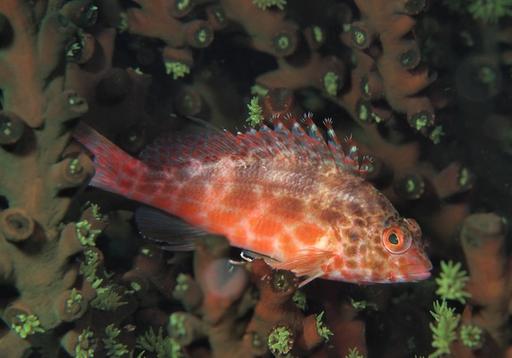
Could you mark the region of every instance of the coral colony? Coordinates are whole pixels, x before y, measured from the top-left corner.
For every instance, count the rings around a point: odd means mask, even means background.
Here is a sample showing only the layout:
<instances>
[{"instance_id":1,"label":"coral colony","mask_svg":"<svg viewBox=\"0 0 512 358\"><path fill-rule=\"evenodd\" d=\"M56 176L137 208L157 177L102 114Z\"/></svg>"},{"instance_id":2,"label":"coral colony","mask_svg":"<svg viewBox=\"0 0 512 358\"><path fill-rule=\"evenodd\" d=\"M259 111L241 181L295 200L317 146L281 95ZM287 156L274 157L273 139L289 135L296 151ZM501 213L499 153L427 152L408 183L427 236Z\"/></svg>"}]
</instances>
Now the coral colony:
<instances>
[{"instance_id":1,"label":"coral colony","mask_svg":"<svg viewBox=\"0 0 512 358\"><path fill-rule=\"evenodd\" d=\"M512 279L508 225L512 211L512 117L512 0L0 0L0 357L112 357L339 357L343 358L476 357L512 357L511 301Z\"/></svg>"}]
</instances>

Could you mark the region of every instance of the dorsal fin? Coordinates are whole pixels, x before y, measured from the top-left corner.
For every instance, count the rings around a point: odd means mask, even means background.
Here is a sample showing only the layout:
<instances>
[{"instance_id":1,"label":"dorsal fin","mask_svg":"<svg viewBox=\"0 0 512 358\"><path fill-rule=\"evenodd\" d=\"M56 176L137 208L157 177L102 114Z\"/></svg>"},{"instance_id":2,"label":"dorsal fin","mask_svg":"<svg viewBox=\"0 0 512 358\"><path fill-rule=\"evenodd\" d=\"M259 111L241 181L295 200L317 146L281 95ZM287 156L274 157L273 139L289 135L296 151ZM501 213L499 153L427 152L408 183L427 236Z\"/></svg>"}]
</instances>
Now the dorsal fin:
<instances>
[{"instance_id":1,"label":"dorsal fin","mask_svg":"<svg viewBox=\"0 0 512 358\"><path fill-rule=\"evenodd\" d=\"M234 134L228 131L215 129L211 125L193 133L182 135L166 135L159 138L141 153L141 158L145 163L158 168L164 168L175 165L184 165L195 160L203 163L214 162L226 157L243 161L260 160L273 160L277 158L281 161L301 165L334 165L341 170L361 175L361 163L359 153L353 142L347 143L349 152L345 153L332 127L332 121L327 119L324 123L327 130L327 141L323 136L320 130L314 122L311 114L307 114L302 118L307 130L297 121L291 121L287 127L278 117L273 118L271 124L273 129L263 124L258 130L251 129L245 132ZM363 163L368 167L368 160Z\"/></svg>"}]
</instances>

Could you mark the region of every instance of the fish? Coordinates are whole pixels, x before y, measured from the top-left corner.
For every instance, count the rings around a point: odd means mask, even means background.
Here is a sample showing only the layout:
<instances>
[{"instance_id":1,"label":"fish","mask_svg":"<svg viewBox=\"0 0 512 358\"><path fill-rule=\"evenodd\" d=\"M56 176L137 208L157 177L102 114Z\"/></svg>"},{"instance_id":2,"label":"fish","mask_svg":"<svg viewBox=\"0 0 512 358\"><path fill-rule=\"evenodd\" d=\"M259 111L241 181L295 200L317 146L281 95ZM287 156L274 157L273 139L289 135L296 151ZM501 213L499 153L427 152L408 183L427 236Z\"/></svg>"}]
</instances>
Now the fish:
<instances>
[{"instance_id":1,"label":"fish","mask_svg":"<svg viewBox=\"0 0 512 358\"><path fill-rule=\"evenodd\" d=\"M145 148L137 158L129 155L97 131L83 123L78 124L72 135L93 155L95 173L89 184L93 186L125 197L145 205L136 212L136 224L143 235L162 244L167 250L193 250L196 241L206 234L224 235L233 246L252 253L251 257L261 257L274 269L289 270L302 279L300 287L318 278L362 284L420 281L429 278L432 265L425 251L420 227L414 219L401 217L390 201L363 177L372 167L371 158L362 155L351 137L342 142L337 138L330 119L324 121L325 137L310 114L305 114L302 120L273 118L269 125L263 124L261 128L235 133L225 130L207 129L178 136L174 134L163 135Z\"/></svg>"}]
</instances>

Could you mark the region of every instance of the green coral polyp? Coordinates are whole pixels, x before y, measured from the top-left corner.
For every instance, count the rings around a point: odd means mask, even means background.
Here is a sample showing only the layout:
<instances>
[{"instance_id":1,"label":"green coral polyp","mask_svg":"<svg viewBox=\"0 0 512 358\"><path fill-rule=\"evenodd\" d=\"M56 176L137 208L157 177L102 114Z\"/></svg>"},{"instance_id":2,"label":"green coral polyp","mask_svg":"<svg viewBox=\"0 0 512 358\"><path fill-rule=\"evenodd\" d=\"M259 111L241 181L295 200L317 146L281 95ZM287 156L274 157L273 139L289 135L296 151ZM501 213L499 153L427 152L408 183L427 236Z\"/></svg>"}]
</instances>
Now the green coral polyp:
<instances>
[{"instance_id":1,"label":"green coral polyp","mask_svg":"<svg viewBox=\"0 0 512 358\"><path fill-rule=\"evenodd\" d=\"M407 68L411 68L417 62L418 58L418 54L415 50L411 49L400 55L400 62L403 67Z\"/></svg>"},{"instance_id":2,"label":"green coral polyp","mask_svg":"<svg viewBox=\"0 0 512 358\"><path fill-rule=\"evenodd\" d=\"M325 91L331 96L336 96L339 90L339 77L335 72L329 71L324 75L323 79L323 83Z\"/></svg>"},{"instance_id":3,"label":"green coral polyp","mask_svg":"<svg viewBox=\"0 0 512 358\"><path fill-rule=\"evenodd\" d=\"M413 115L411 119L413 125L415 129L419 131L431 125L432 123L432 117L430 113L426 111L422 111Z\"/></svg>"},{"instance_id":4,"label":"green coral polyp","mask_svg":"<svg viewBox=\"0 0 512 358\"><path fill-rule=\"evenodd\" d=\"M461 264L459 263L441 261L441 272L438 278L435 279L438 286L436 293L444 299L447 300L456 300L463 304L465 303L467 298L472 296L464 290L469 278L465 270L461 270Z\"/></svg>"},{"instance_id":5,"label":"green coral polyp","mask_svg":"<svg viewBox=\"0 0 512 358\"><path fill-rule=\"evenodd\" d=\"M280 10L284 10L284 8L287 2L286 0L253 0L253 4L257 6L259 8L265 10L271 7L276 7Z\"/></svg>"},{"instance_id":6,"label":"green coral polyp","mask_svg":"<svg viewBox=\"0 0 512 358\"><path fill-rule=\"evenodd\" d=\"M290 329L284 326L278 326L273 328L268 337L267 342L268 347L271 352L275 355L281 355L288 354L292 350L294 342L294 338L293 334Z\"/></svg>"},{"instance_id":7,"label":"green coral polyp","mask_svg":"<svg viewBox=\"0 0 512 358\"><path fill-rule=\"evenodd\" d=\"M447 305L446 301L435 301L433 305L433 310L431 314L435 322L430 324L430 327L433 335L432 346L435 350L429 357L432 358L441 357L450 353L450 345L456 338L456 329L460 320L460 315L455 314L455 310Z\"/></svg>"},{"instance_id":8,"label":"green coral polyp","mask_svg":"<svg viewBox=\"0 0 512 358\"><path fill-rule=\"evenodd\" d=\"M167 75L171 75L174 80L181 78L185 76L190 73L190 67L183 63L178 61L172 61L168 60L170 61L165 61L165 70Z\"/></svg>"},{"instance_id":9,"label":"green coral polyp","mask_svg":"<svg viewBox=\"0 0 512 358\"><path fill-rule=\"evenodd\" d=\"M292 298L293 301L297 307L303 311L307 308L307 299L305 293L299 290L297 290L294 294Z\"/></svg>"},{"instance_id":10,"label":"green coral polyp","mask_svg":"<svg viewBox=\"0 0 512 358\"><path fill-rule=\"evenodd\" d=\"M260 125L263 121L264 119L263 114L263 110L260 104L259 103L259 99L257 96L253 96L255 97L252 97L250 103L247 105L249 117L246 120L249 124L252 127L256 127Z\"/></svg>"},{"instance_id":11,"label":"green coral polyp","mask_svg":"<svg viewBox=\"0 0 512 358\"><path fill-rule=\"evenodd\" d=\"M355 44L360 47L365 45L367 41L367 36L365 32L358 28L354 27L351 28L352 32L352 39Z\"/></svg>"},{"instance_id":12,"label":"green coral polyp","mask_svg":"<svg viewBox=\"0 0 512 358\"><path fill-rule=\"evenodd\" d=\"M187 9L187 8L191 6L191 0L180 0L176 1L176 9L180 10L178 11L183 11Z\"/></svg>"},{"instance_id":13,"label":"green coral polyp","mask_svg":"<svg viewBox=\"0 0 512 358\"><path fill-rule=\"evenodd\" d=\"M368 121L368 120L370 117L370 111L367 104L361 102L360 104L359 102L357 109L357 113L359 120L364 121Z\"/></svg>"},{"instance_id":14,"label":"green coral polyp","mask_svg":"<svg viewBox=\"0 0 512 358\"><path fill-rule=\"evenodd\" d=\"M316 316L316 325L317 331L320 337L321 337L327 342L333 334L331 330L327 327L323 321L324 312L322 311L321 313Z\"/></svg>"},{"instance_id":15,"label":"green coral polyp","mask_svg":"<svg viewBox=\"0 0 512 358\"><path fill-rule=\"evenodd\" d=\"M90 203L90 207L94 218L99 221L103 220L103 216L101 212L101 209L99 205L94 203Z\"/></svg>"},{"instance_id":16,"label":"green coral polyp","mask_svg":"<svg viewBox=\"0 0 512 358\"><path fill-rule=\"evenodd\" d=\"M22 313L15 316L15 321L11 325L11 327L20 337L24 339L31 335L38 333L43 333L45 331L36 315L32 314L27 315L27 314Z\"/></svg>"},{"instance_id":17,"label":"green coral polyp","mask_svg":"<svg viewBox=\"0 0 512 358\"><path fill-rule=\"evenodd\" d=\"M121 332L121 330L112 324L110 324L105 328L105 332L106 338L103 339L104 346L106 353L108 357L123 357L129 353L128 346L122 343L118 342L117 339Z\"/></svg>"},{"instance_id":18,"label":"green coral polyp","mask_svg":"<svg viewBox=\"0 0 512 358\"><path fill-rule=\"evenodd\" d=\"M83 299L83 296L74 288L73 288L68 299L66 301L66 310L70 312L73 312L78 310Z\"/></svg>"},{"instance_id":19,"label":"green coral polyp","mask_svg":"<svg viewBox=\"0 0 512 358\"><path fill-rule=\"evenodd\" d=\"M68 168L70 174L75 175L81 173L83 169L78 158L74 158L70 160Z\"/></svg>"},{"instance_id":20,"label":"green coral polyp","mask_svg":"<svg viewBox=\"0 0 512 358\"><path fill-rule=\"evenodd\" d=\"M170 327L173 332L174 336L178 337L182 337L186 336L187 333L185 323L185 317L183 314L179 313L174 313L170 315L169 320Z\"/></svg>"},{"instance_id":21,"label":"green coral polyp","mask_svg":"<svg viewBox=\"0 0 512 358\"><path fill-rule=\"evenodd\" d=\"M471 349L477 349L481 347L483 339L483 330L479 327L475 325L467 324L463 324L465 325L461 325L459 334L461 342L467 347Z\"/></svg>"},{"instance_id":22,"label":"green coral polyp","mask_svg":"<svg viewBox=\"0 0 512 358\"><path fill-rule=\"evenodd\" d=\"M512 1L508 0L471 0L468 5L466 5L469 12L475 19L479 19L485 22L490 23L495 23L502 18L512 16Z\"/></svg>"},{"instance_id":23,"label":"green coral polyp","mask_svg":"<svg viewBox=\"0 0 512 358\"><path fill-rule=\"evenodd\" d=\"M92 229L92 225L90 224L88 220L84 219L75 224L77 238L83 246L89 246L91 247L96 245L95 241L97 236L101 233L101 230Z\"/></svg>"},{"instance_id":24,"label":"green coral polyp","mask_svg":"<svg viewBox=\"0 0 512 358\"><path fill-rule=\"evenodd\" d=\"M122 295L117 292L116 288L112 285L108 285L102 286L104 280L96 277L92 283L92 287L96 290L96 296L91 302L91 306L99 310L108 311L113 311L123 305L128 303L122 300Z\"/></svg>"},{"instance_id":25,"label":"green coral polyp","mask_svg":"<svg viewBox=\"0 0 512 358\"><path fill-rule=\"evenodd\" d=\"M369 77L365 76L361 79L361 90L364 96L369 97L370 97L371 93L370 92L370 88L368 78Z\"/></svg>"},{"instance_id":26,"label":"green coral polyp","mask_svg":"<svg viewBox=\"0 0 512 358\"><path fill-rule=\"evenodd\" d=\"M405 188L406 192L411 193L415 192L417 187L415 181L412 179L407 179L405 183Z\"/></svg>"},{"instance_id":27,"label":"green coral polyp","mask_svg":"<svg viewBox=\"0 0 512 358\"><path fill-rule=\"evenodd\" d=\"M76 358L90 358L94 357L96 343L95 345L94 334L90 329L84 329L78 337L78 340L74 352Z\"/></svg>"},{"instance_id":28,"label":"green coral polyp","mask_svg":"<svg viewBox=\"0 0 512 358\"><path fill-rule=\"evenodd\" d=\"M313 26L312 31L314 40L318 43L323 43L324 39L325 41L324 33L321 27L317 26Z\"/></svg>"},{"instance_id":29,"label":"green coral polyp","mask_svg":"<svg viewBox=\"0 0 512 358\"><path fill-rule=\"evenodd\" d=\"M473 176L469 169L465 167L462 167L459 172L458 181L458 183L461 188L465 188L471 185L473 178Z\"/></svg>"},{"instance_id":30,"label":"green coral polyp","mask_svg":"<svg viewBox=\"0 0 512 358\"><path fill-rule=\"evenodd\" d=\"M439 125L435 127L434 128L430 134L429 137L435 145L436 144L440 143L440 142L442 138L445 134L442 126L440 125Z\"/></svg>"},{"instance_id":31,"label":"green coral polyp","mask_svg":"<svg viewBox=\"0 0 512 358\"><path fill-rule=\"evenodd\" d=\"M354 347L350 349L345 357L346 358L364 358L364 356L360 353L358 349Z\"/></svg>"},{"instance_id":32,"label":"green coral polyp","mask_svg":"<svg viewBox=\"0 0 512 358\"><path fill-rule=\"evenodd\" d=\"M211 30L207 27L202 27L196 32L195 37L198 43L202 45L208 44L211 40L212 38L212 34Z\"/></svg>"},{"instance_id":33,"label":"green coral polyp","mask_svg":"<svg viewBox=\"0 0 512 358\"><path fill-rule=\"evenodd\" d=\"M284 34L280 34L282 35L277 36L275 40L275 45L276 45L278 49L283 50L283 51L288 49L291 43L291 41L288 35Z\"/></svg>"},{"instance_id":34,"label":"green coral polyp","mask_svg":"<svg viewBox=\"0 0 512 358\"><path fill-rule=\"evenodd\" d=\"M141 353L148 352L155 353L158 358L180 358L184 356L181 347L177 341L169 337L163 337L162 327L161 326L156 334L151 327L144 335L138 337L136 341L136 346L140 349L145 350Z\"/></svg>"},{"instance_id":35,"label":"green coral polyp","mask_svg":"<svg viewBox=\"0 0 512 358\"><path fill-rule=\"evenodd\" d=\"M174 290L176 292L186 292L189 288L189 283L188 285L189 280L187 276L184 274L180 273L177 277L176 280L176 284Z\"/></svg>"}]
</instances>

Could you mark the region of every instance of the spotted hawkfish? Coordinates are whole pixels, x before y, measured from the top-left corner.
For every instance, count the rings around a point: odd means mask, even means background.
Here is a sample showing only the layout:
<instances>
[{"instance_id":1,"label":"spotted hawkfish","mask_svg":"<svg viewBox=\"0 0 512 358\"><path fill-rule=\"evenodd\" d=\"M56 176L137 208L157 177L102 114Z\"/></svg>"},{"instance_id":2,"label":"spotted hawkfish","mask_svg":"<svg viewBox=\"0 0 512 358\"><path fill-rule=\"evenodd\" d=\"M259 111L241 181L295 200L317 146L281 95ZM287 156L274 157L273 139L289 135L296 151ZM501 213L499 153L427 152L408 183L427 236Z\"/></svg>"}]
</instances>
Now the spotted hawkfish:
<instances>
[{"instance_id":1,"label":"spotted hawkfish","mask_svg":"<svg viewBox=\"0 0 512 358\"><path fill-rule=\"evenodd\" d=\"M136 212L136 222L145 236L164 243L167 249L176 250L193 249L194 242L204 232L225 236L233 246L262 257L275 269L290 270L302 279L302 285L319 278L358 283L381 283L415 281L429 278L432 266L423 248L420 226L412 219L402 218L387 198L362 176L372 163L369 159L360 155L356 145L350 139L343 143L337 139L330 120L325 120L326 138L309 115L305 115L302 122L273 120L271 127L264 125L259 129L234 134L229 131L209 130L182 136L163 136L144 149L139 158L132 157L86 124L79 124L73 136L94 155L95 173L89 184L148 205Z\"/></svg>"}]
</instances>

